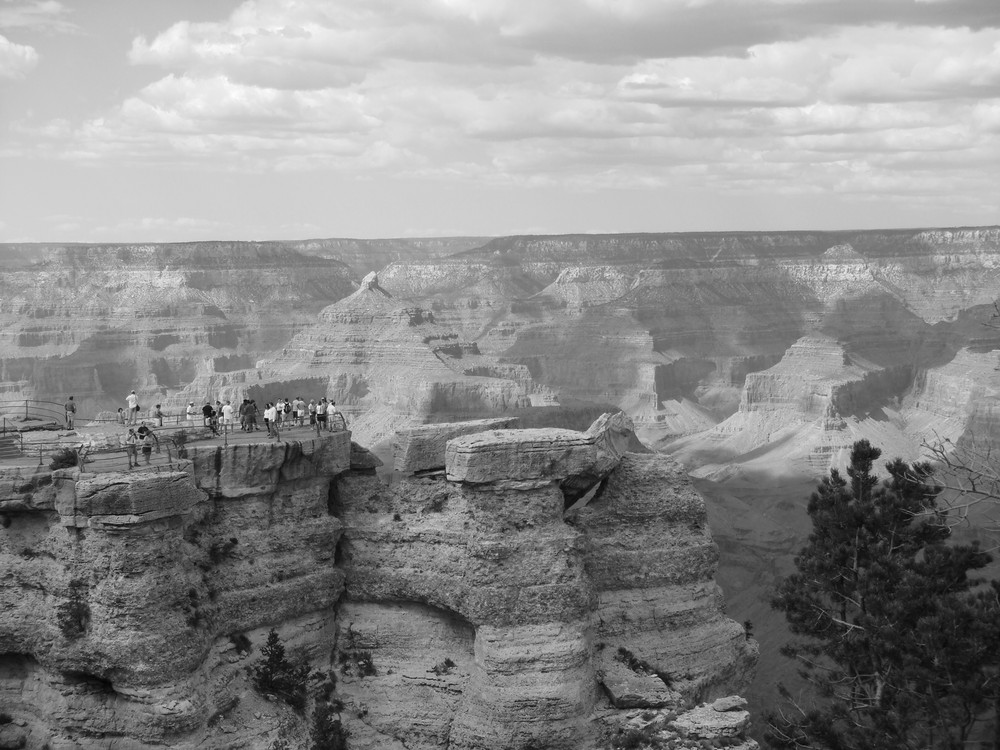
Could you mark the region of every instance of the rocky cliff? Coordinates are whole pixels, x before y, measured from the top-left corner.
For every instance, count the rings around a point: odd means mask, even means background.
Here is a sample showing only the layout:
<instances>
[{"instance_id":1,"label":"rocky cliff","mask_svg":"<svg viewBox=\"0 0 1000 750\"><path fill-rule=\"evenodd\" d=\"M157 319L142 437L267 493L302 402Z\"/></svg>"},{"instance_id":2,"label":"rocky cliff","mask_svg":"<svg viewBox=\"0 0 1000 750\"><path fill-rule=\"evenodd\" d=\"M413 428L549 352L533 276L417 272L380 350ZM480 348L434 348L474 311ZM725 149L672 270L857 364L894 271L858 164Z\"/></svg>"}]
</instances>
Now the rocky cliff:
<instances>
[{"instance_id":1,"label":"rocky cliff","mask_svg":"<svg viewBox=\"0 0 1000 750\"><path fill-rule=\"evenodd\" d=\"M612 403L631 413L644 437L662 442L706 430L738 411L747 375L771 368L803 337L833 338L853 357L883 369L919 373L948 362L964 346L983 338L973 325L989 314L1000 269L1000 229L978 229L866 232L501 237L452 257L395 263L380 275L386 289L401 299L421 300L434 309L437 320L478 343L480 350L529 369L535 381L567 396Z\"/></svg>"},{"instance_id":2,"label":"rocky cliff","mask_svg":"<svg viewBox=\"0 0 1000 750\"><path fill-rule=\"evenodd\" d=\"M0 728L4 742L26 748L263 747L280 738L304 747L307 720L277 699L261 696L250 684L247 668L259 664L266 631L275 629L295 659L312 666L306 712L327 701L338 708L352 748L605 748L611 736L637 726L665 737L745 736L747 717L739 702L714 700L746 685L756 660L755 643L725 615L713 575L718 554L706 527L704 503L670 459L629 452L628 430L608 422L594 431L492 429L494 425L439 425L405 437L398 465L403 479L389 488L374 475L375 460L343 432L319 439L276 444L188 445L186 471L86 474L76 469L5 476L0 497L0 709L10 721ZM591 489L571 503L562 488L575 480Z\"/></svg>"}]
</instances>

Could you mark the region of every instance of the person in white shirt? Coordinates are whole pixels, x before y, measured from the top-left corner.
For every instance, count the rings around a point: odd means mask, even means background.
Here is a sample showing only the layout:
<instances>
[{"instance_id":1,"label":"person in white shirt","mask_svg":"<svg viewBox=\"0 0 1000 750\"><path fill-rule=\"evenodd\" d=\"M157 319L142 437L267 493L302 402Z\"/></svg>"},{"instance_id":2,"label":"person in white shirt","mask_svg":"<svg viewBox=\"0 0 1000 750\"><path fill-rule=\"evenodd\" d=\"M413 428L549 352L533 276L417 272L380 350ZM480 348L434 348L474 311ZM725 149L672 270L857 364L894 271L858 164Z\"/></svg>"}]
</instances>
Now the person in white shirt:
<instances>
[{"instance_id":1,"label":"person in white shirt","mask_svg":"<svg viewBox=\"0 0 1000 750\"><path fill-rule=\"evenodd\" d=\"M268 436L280 440L280 436L278 431L278 427L276 422L277 414L277 408L269 402L264 412L264 420L268 432Z\"/></svg>"},{"instance_id":2,"label":"person in white shirt","mask_svg":"<svg viewBox=\"0 0 1000 750\"><path fill-rule=\"evenodd\" d=\"M318 402L316 409L317 433L325 430L327 417L327 400L324 398Z\"/></svg>"},{"instance_id":3,"label":"person in white shirt","mask_svg":"<svg viewBox=\"0 0 1000 750\"><path fill-rule=\"evenodd\" d=\"M234 409L229 400L227 400L222 409L222 415L224 428L228 430L234 423Z\"/></svg>"},{"instance_id":4,"label":"person in white shirt","mask_svg":"<svg viewBox=\"0 0 1000 750\"><path fill-rule=\"evenodd\" d=\"M139 407L138 402L138 397L133 389L130 394L126 397L127 407L127 424L132 425L136 424L137 420Z\"/></svg>"},{"instance_id":5,"label":"person in white shirt","mask_svg":"<svg viewBox=\"0 0 1000 750\"><path fill-rule=\"evenodd\" d=\"M195 402L191 401L186 410L186 416L188 422L193 424L197 418L198 414L198 410L195 406Z\"/></svg>"}]
</instances>

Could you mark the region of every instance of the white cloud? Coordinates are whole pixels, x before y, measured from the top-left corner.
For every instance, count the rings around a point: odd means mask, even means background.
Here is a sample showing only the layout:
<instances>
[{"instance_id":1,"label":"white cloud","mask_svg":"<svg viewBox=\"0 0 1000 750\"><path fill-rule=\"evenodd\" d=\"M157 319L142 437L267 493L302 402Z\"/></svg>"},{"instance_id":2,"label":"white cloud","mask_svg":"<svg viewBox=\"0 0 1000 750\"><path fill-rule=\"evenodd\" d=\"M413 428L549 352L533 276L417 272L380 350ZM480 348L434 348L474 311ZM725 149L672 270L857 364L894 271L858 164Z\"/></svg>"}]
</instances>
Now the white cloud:
<instances>
[{"instance_id":1,"label":"white cloud","mask_svg":"<svg viewBox=\"0 0 1000 750\"><path fill-rule=\"evenodd\" d=\"M14 43L0 34L0 79L6 78L15 80L23 78L38 65L39 58L37 51L31 46Z\"/></svg>"},{"instance_id":2,"label":"white cloud","mask_svg":"<svg viewBox=\"0 0 1000 750\"><path fill-rule=\"evenodd\" d=\"M398 177L511 185L549 185L581 189L675 187L741 193L771 193L920 194L936 185L941 196L965 188L996 197L998 188L981 175L1000 172L1000 29L896 24L826 25L830 0L561 0L528 4L505 0L440 0L424 3L250 0L218 23L176 23L154 37L134 39L128 60L163 74L102 115L79 123L20 124L18 133L69 159L94 162L108 159L259 172L334 169L345 175ZM718 22L721 10L743 17L777 18L787 11L797 32L719 53L740 35L726 37L736 24ZM713 18L713 26L687 46L715 51L678 57L657 32L673 38L699 18ZM625 29L636 48L629 56L605 47L584 58L585 40ZM880 0L873 9L902 8L900 0ZM682 31L669 26L672 12Z\"/></svg>"},{"instance_id":3,"label":"white cloud","mask_svg":"<svg viewBox=\"0 0 1000 750\"><path fill-rule=\"evenodd\" d=\"M76 33L81 31L77 25L68 20L70 13L69 9L62 3L55 0L37 0L33 2L15 2L8 0L5 5L0 5L0 28L10 29L14 28L63 33Z\"/></svg>"},{"instance_id":4,"label":"white cloud","mask_svg":"<svg viewBox=\"0 0 1000 750\"><path fill-rule=\"evenodd\" d=\"M830 35L750 47L745 57L692 57L644 61L620 82L620 91L628 98L671 106L727 104L733 106L808 104L819 102L871 102L957 99L973 96L1000 96L1000 31L996 30L885 27L844 29Z\"/></svg>"}]
</instances>

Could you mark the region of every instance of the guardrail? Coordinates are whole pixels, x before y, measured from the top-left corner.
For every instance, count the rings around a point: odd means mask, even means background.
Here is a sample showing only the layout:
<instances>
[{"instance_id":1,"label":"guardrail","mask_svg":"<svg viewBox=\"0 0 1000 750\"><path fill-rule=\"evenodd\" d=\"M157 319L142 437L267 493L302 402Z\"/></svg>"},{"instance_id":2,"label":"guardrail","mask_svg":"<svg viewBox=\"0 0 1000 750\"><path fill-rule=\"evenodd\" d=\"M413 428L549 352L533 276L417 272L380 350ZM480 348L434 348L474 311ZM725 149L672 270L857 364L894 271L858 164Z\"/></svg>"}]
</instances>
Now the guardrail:
<instances>
[{"instance_id":1,"label":"guardrail","mask_svg":"<svg viewBox=\"0 0 1000 750\"><path fill-rule=\"evenodd\" d=\"M51 401L27 399L0 399L0 415L2 415L2 435L19 432L16 425L35 421L66 425L65 404ZM204 426L204 419L200 407L193 419L188 419L187 411L175 414L163 413L161 417L154 416L152 408L141 411L136 421L140 422L144 421L156 427L165 427ZM98 413L112 415L105 417L95 415L89 416L76 412L74 422L79 426L99 424L118 424L124 427L128 425L128 413L123 411L117 415L109 411ZM339 422L341 429L347 429L346 421L342 413L334 412L334 420ZM258 423L262 425L262 409L257 418Z\"/></svg>"},{"instance_id":2,"label":"guardrail","mask_svg":"<svg viewBox=\"0 0 1000 750\"><path fill-rule=\"evenodd\" d=\"M77 465L87 472L127 471L130 467L149 468L159 471L185 469L191 462L180 456L183 444L200 441L206 437L202 432L207 427L201 414L194 420L188 420L186 414L165 415L161 425L160 420L146 416L139 419L155 429L156 443L147 455L138 444L133 449L123 442L124 434L120 435L118 444L114 444L114 437L109 437L106 445L99 447L88 444L85 432L50 440L33 438L49 426L65 430L65 412L63 403L29 400L0 400L0 436L9 439L0 442L0 459L11 468L35 471L62 463L66 466ZM324 431L348 430L344 414L337 412L329 416L324 430L319 423L310 424L305 420L302 425L318 436ZM121 423L118 418L89 418L77 413L75 423L80 426L108 425L125 431L130 425ZM231 435L236 435L236 424L225 424L220 421L215 424L213 438L222 440L227 446ZM286 432L290 423L296 425L296 432L288 432L289 437L302 432L296 419L278 426L279 432ZM4 455L4 443L17 450L19 455ZM262 419L258 419L262 441L267 439ZM185 428L197 429L198 435L189 435ZM30 440L24 440L26 426L31 432Z\"/></svg>"}]
</instances>

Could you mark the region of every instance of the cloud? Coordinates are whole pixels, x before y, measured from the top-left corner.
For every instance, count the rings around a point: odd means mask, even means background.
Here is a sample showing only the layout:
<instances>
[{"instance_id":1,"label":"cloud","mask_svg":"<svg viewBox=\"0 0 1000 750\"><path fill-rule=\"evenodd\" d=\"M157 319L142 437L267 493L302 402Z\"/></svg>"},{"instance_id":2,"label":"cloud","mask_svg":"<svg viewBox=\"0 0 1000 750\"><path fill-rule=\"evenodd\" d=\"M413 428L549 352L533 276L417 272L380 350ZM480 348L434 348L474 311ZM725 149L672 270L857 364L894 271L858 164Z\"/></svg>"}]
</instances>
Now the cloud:
<instances>
[{"instance_id":1,"label":"cloud","mask_svg":"<svg viewBox=\"0 0 1000 750\"><path fill-rule=\"evenodd\" d=\"M18 123L15 133L42 153L90 164L115 159L129 163L256 172L334 170L343 175L593 190L668 187L739 194L882 196L894 190L900 195L965 194L1000 198L995 182L983 176L1000 173L1000 19L996 0L955 0L922 4L904 0L558 0L538 4L501 0L435 0L424 3L250 0L216 23L177 22L153 37L136 37L127 56L132 65L155 71L155 79L100 115L80 122Z\"/></svg>"},{"instance_id":2,"label":"cloud","mask_svg":"<svg viewBox=\"0 0 1000 750\"><path fill-rule=\"evenodd\" d=\"M5 78L15 80L22 79L38 65L39 55L33 47L15 43L0 34L0 80Z\"/></svg>"},{"instance_id":3,"label":"cloud","mask_svg":"<svg viewBox=\"0 0 1000 750\"><path fill-rule=\"evenodd\" d=\"M831 35L751 47L745 57L720 56L650 60L642 63L620 81L621 95L634 100L652 102L665 106L715 105L744 106L783 106L821 102L916 101L1000 96L1000 33L996 29L982 30L884 26L839 30Z\"/></svg>"},{"instance_id":4,"label":"cloud","mask_svg":"<svg viewBox=\"0 0 1000 750\"><path fill-rule=\"evenodd\" d=\"M11 0L6 0L0 7L0 29L21 29L59 33L78 33L81 29L76 25L67 19L71 12L62 3L55 0L37 0L33 2L15 2Z\"/></svg>"}]
</instances>

